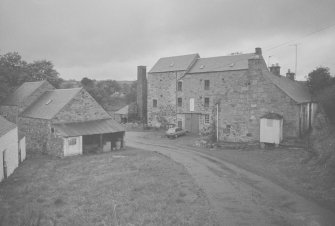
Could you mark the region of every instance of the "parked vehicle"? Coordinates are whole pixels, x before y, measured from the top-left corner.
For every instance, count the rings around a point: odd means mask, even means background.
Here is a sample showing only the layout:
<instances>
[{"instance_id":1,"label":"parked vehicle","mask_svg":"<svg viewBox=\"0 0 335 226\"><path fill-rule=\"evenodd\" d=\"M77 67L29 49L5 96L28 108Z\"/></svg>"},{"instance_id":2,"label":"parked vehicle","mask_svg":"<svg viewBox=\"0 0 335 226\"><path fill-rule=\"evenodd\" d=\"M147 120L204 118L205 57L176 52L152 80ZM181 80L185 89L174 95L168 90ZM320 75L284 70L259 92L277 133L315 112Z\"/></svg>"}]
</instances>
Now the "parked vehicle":
<instances>
[{"instance_id":1,"label":"parked vehicle","mask_svg":"<svg viewBox=\"0 0 335 226\"><path fill-rule=\"evenodd\" d=\"M186 131L181 128L177 127L172 127L174 128L169 128L166 132L166 136L169 138L176 138L180 136L185 135L187 131Z\"/></svg>"}]
</instances>

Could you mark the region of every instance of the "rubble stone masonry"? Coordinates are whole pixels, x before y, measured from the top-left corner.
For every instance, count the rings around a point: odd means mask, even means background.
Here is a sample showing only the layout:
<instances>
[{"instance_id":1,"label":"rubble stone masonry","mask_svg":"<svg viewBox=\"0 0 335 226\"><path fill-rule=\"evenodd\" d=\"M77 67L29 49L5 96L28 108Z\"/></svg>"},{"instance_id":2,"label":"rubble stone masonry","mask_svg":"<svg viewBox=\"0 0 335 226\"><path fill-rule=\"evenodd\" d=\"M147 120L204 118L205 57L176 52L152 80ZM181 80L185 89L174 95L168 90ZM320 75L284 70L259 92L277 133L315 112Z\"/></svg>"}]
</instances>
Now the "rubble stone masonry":
<instances>
[{"instance_id":1,"label":"rubble stone masonry","mask_svg":"<svg viewBox=\"0 0 335 226\"><path fill-rule=\"evenodd\" d=\"M219 107L219 136L220 140L239 142L240 141L246 141L259 140L260 121L260 117L269 112L274 112L283 115L284 119L284 138L291 137L297 137L299 134L298 128L299 116L299 106L292 99L276 86L263 74L267 69L263 59L251 59L249 62L249 70L244 70L206 73L188 74L182 78L183 84L183 92L177 92L177 97L181 97L183 101L183 106L178 108L178 119L183 120L182 114L186 113L190 113L189 104L190 98L194 98L195 102L195 106L194 113L200 113L201 115L199 122L200 133L205 134L211 129L215 129L216 119L216 103ZM210 80L210 87L208 91L204 89L204 80ZM210 117L210 122L206 124L204 119L207 113ZM204 106L205 98L209 98L209 107Z\"/></svg>"},{"instance_id":2,"label":"rubble stone masonry","mask_svg":"<svg viewBox=\"0 0 335 226\"><path fill-rule=\"evenodd\" d=\"M148 73L148 95L147 104L148 124L154 126L155 123L159 123L163 126L169 123L177 124L177 117L176 113L177 107L176 92L177 80L181 78L185 73L185 71L178 71L174 72ZM153 106L153 100L157 100L157 107Z\"/></svg>"},{"instance_id":3,"label":"rubble stone masonry","mask_svg":"<svg viewBox=\"0 0 335 226\"><path fill-rule=\"evenodd\" d=\"M83 89L52 119L52 123L62 123L77 122L95 120L111 118L111 117L94 99L88 92Z\"/></svg>"}]
</instances>

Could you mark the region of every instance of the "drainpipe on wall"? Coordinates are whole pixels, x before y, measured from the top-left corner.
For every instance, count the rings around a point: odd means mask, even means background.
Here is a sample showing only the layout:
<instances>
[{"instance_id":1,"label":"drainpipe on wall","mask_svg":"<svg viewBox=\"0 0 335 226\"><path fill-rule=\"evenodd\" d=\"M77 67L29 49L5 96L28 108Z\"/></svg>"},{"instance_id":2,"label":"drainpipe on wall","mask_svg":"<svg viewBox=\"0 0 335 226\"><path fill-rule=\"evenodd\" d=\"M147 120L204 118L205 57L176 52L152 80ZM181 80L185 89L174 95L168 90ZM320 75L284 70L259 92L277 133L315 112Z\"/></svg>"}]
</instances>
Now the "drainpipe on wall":
<instances>
[{"instance_id":1,"label":"drainpipe on wall","mask_svg":"<svg viewBox=\"0 0 335 226\"><path fill-rule=\"evenodd\" d=\"M178 105L177 107L178 103L178 97L177 93L178 93L177 89L178 83L177 76L177 72L175 72L175 77L176 77L175 81L176 79L175 90L176 90L175 93L175 97L176 105L175 103L176 109L176 125L178 128L178 115L177 117Z\"/></svg>"},{"instance_id":2,"label":"drainpipe on wall","mask_svg":"<svg viewBox=\"0 0 335 226\"><path fill-rule=\"evenodd\" d=\"M216 128L216 133L217 143L219 140L219 127L218 129L219 125L219 122L218 124L219 118L218 114L219 112L219 105L217 102L216 107L216 112L217 110L216 115L217 119L216 120L216 125L217 123Z\"/></svg>"}]
</instances>

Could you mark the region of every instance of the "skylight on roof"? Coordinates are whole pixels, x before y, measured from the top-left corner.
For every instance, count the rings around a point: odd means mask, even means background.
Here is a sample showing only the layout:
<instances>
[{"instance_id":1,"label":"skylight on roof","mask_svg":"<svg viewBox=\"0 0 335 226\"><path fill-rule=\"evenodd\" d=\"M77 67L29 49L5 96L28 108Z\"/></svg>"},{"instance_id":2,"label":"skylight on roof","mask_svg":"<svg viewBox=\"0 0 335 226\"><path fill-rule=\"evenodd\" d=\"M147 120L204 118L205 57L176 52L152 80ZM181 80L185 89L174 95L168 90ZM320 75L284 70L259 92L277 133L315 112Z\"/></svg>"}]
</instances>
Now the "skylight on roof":
<instances>
[{"instance_id":1,"label":"skylight on roof","mask_svg":"<svg viewBox=\"0 0 335 226\"><path fill-rule=\"evenodd\" d=\"M46 105L50 104L52 101L52 99L50 99L44 104Z\"/></svg>"},{"instance_id":2,"label":"skylight on roof","mask_svg":"<svg viewBox=\"0 0 335 226\"><path fill-rule=\"evenodd\" d=\"M200 65L200 69L203 69L205 66L204 65Z\"/></svg>"},{"instance_id":3,"label":"skylight on roof","mask_svg":"<svg viewBox=\"0 0 335 226\"><path fill-rule=\"evenodd\" d=\"M174 66L174 62L171 62L170 67L173 67Z\"/></svg>"}]
</instances>

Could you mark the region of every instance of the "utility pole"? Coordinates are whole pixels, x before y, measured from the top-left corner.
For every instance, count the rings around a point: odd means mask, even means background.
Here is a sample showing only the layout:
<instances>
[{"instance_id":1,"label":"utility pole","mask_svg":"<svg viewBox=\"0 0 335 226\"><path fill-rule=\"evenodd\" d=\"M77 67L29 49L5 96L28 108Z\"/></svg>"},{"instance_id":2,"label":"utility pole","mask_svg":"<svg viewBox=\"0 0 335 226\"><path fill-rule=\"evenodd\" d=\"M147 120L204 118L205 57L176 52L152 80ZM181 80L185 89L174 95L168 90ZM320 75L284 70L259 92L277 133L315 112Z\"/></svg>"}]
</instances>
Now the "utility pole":
<instances>
[{"instance_id":1,"label":"utility pole","mask_svg":"<svg viewBox=\"0 0 335 226\"><path fill-rule=\"evenodd\" d=\"M297 66L298 52L298 44L296 43L297 44L293 44L290 46L295 46L295 74L297 77Z\"/></svg>"}]
</instances>

